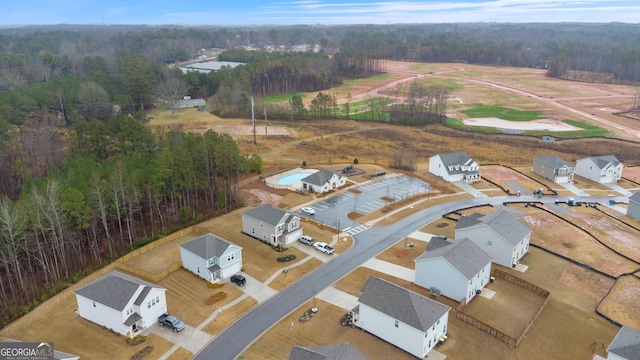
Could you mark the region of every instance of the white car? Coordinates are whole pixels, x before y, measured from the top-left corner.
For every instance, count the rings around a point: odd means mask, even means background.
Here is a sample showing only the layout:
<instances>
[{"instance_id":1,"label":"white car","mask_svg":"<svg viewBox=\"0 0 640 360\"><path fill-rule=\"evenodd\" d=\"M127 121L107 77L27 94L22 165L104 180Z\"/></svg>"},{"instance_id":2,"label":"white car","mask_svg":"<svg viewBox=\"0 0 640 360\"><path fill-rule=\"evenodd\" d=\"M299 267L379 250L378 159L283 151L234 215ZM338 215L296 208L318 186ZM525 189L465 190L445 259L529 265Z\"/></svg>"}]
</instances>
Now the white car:
<instances>
[{"instance_id":1,"label":"white car","mask_svg":"<svg viewBox=\"0 0 640 360\"><path fill-rule=\"evenodd\" d=\"M314 245L315 249L329 255L333 254L334 250L334 248L327 244L323 242L316 242Z\"/></svg>"},{"instance_id":2,"label":"white car","mask_svg":"<svg viewBox=\"0 0 640 360\"><path fill-rule=\"evenodd\" d=\"M313 208L309 207L304 207L300 209L300 211L308 215L313 215L315 214L315 210Z\"/></svg>"}]
</instances>

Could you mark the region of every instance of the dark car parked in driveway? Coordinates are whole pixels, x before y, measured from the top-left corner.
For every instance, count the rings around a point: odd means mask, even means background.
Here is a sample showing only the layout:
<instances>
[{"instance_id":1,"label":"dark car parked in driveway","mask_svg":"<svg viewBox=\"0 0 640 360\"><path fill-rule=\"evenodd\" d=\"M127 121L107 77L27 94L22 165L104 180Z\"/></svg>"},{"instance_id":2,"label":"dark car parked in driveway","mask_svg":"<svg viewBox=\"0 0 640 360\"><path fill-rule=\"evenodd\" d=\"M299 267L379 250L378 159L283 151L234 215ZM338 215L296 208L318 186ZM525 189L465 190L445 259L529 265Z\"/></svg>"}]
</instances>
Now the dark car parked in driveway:
<instances>
[{"instance_id":1,"label":"dark car parked in driveway","mask_svg":"<svg viewBox=\"0 0 640 360\"><path fill-rule=\"evenodd\" d=\"M231 275L230 281L233 283L237 284L238 286L242 286L246 284L246 278L242 275L237 274L232 276Z\"/></svg>"},{"instance_id":2,"label":"dark car parked in driveway","mask_svg":"<svg viewBox=\"0 0 640 360\"><path fill-rule=\"evenodd\" d=\"M167 327L176 332L180 332L181 331L185 328L185 324L179 319L176 317L172 315L166 314L162 314L158 319L158 323L163 327Z\"/></svg>"}]
</instances>

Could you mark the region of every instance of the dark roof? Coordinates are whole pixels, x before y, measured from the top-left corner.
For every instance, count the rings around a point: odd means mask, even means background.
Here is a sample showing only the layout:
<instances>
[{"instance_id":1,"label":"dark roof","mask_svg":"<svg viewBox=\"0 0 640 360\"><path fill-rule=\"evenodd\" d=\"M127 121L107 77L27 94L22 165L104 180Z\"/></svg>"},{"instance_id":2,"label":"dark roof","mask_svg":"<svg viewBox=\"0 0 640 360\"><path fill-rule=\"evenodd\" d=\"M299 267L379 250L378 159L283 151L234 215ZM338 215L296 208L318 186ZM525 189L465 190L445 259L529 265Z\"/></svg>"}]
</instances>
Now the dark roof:
<instances>
[{"instance_id":1,"label":"dark roof","mask_svg":"<svg viewBox=\"0 0 640 360\"><path fill-rule=\"evenodd\" d=\"M462 216L459 220L456 226L456 230L472 227L480 224L484 224L494 230L497 234L508 242L513 245L517 245L527 234L531 233L531 230L511 215L505 210L487 214L488 215L474 214L471 216Z\"/></svg>"},{"instance_id":2,"label":"dark roof","mask_svg":"<svg viewBox=\"0 0 640 360\"><path fill-rule=\"evenodd\" d=\"M408 290L389 282L370 275L363 288L358 302L373 308L385 314L422 331L427 331L432 325L449 311L450 307Z\"/></svg>"},{"instance_id":3,"label":"dark roof","mask_svg":"<svg viewBox=\"0 0 640 360\"><path fill-rule=\"evenodd\" d=\"M144 300L149 292L150 292L151 288L150 286L145 286L145 287L141 292L136 300L135 299L134 305L136 305L138 306L143 303Z\"/></svg>"},{"instance_id":4,"label":"dark roof","mask_svg":"<svg viewBox=\"0 0 640 360\"><path fill-rule=\"evenodd\" d=\"M479 171L463 171L462 168L455 169L455 165L464 166L469 166L475 161L470 158L466 152L452 152L450 153L438 154L442 162L446 169L448 174L452 175L462 173L479 173ZM454 166L454 168L450 170L449 166Z\"/></svg>"},{"instance_id":5,"label":"dark roof","mask_svg":"<svg viewBox=\"0 0 640 360\"><path fill-rule=\"evenodd\" d=\"M611 343L608 348L608 352L630 360L635 359L640 359L640 330L635 329L623 326Z\"/></svg>"},{"instance_id":6,"label":"dark roof","mask_svg":"<svg viewBox=\"0 0 640 360\"><path fill-rule=\"evenodd\" d=\"M640 192L636 192L631 196L629 197L629 201L634 201L632 202L640 203Z\"/></svg>"},{"instance_id":7,"label":"dark roof","mask_svg":"<svg viewBox=\"0 0 640 360\"><path fill-rule=\"evenodd\" d=\"M334 175L343 176L339 174L330 169L323 169L302 179L301 181L304 182L319 186L324 186Z\"/></svg>"},{"instance_id":8,"label":"dark roof","mask_svg":"<svg viewBox=\"0 0 640 360\"><path fill-rule=\"evenodd\" d=\"M620 164L621 162L613 155L607 155L603 156L598 156L587 158L584 159L591 159L596 166L601 169L602 169L611 164L612 166L616 166Z\"/></svg>"},{"instance_id":9,"label":"dark roof","mask_svg":"<svg viewBox=\"0 0 640 360\"><path fill-rule=\"evenodd\" d=\"M442 257L456 269L462 273L465 278L469 280L475 276L485 267L492 262L492 258L470 240L466 238L450 241L440 238L432 239L425 252L415 259L416 262L421 260ZM436 246L432 247L430 243L436 241Z\"/></svg>"},{"instance_id":10,"label":"dark roof","mask_svg":"<svg viewBox=\"0 0 640 360\"><path fill-rule=\"evenodd\" d=\"M206 260L217 257L220 257L229 247L234 246L238 247L238 246L228 241L210 233L202 235L179 246L193 253Z\"/></svg>"},{"instance_id":11,"label":"dark roof","mask_svg":"<svg viewBox=\"0 0 640 360\"><path fill-rule=\"evenodd\" d=\"M574 167L571 164L559 157L555 155L548 155L550 156L539 157L535 159L535 161L545 165L554 169L559 169L566 166L567 167Z\"/></svg>"},{"instance_id":12,"label":"dark roof","mask_svg":"<svg viewBox=\"0 0 640 360\"><path fill-rule=\"evenodd\" d=\"M278 208L270 204L264 204L254 208L243 212L243 216L244 215L257 219L273 226L278 225L285 216L292 216L292 214L284 210Z\"/></svg>"},{"instance_id":13,"label":"dark roof","mask_svg":"<svg viewBox=\"0 0 640 360\"><path fill-rule=\"evenodd\" d=\"M309 348L297 346L293 347L288 360L368 360L368 358L357 349L352 346L348 343L342 343L338 344L333 344Z\"/></svg>"},{"instance_id":14,"label":"dark roof","mask_svg":"<svg viewBox=\"0 0 640 360\"><path fill-rule=\"evenodd\" d=\"M112 271L106 275L87 285L74 292L79 295L119 311L122 311L141 286L146 286L152 288L165 289L156 285L116 271ZM136 302L139 300L136 297Z\"/></svg>"},{"instance_id":15,"label":"dark roof","mask_svg":"<svg viewBox=\"0 0 640 360\"><path fill-rule=\"evenodd\" d=\"M130 317L125 320L124 325L126 326L130 326L142 319L141 315L140 315L136 312L134 312Z\"/></svg>"}]
</instances>

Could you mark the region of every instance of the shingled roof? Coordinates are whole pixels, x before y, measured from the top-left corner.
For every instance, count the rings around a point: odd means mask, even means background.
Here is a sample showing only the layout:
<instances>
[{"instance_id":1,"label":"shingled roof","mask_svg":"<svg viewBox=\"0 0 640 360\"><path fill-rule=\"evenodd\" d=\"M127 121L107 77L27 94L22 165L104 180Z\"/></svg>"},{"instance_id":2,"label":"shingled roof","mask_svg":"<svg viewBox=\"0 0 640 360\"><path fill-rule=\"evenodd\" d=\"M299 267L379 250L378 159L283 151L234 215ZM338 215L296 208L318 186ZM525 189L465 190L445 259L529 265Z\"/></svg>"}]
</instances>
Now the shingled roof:
<instances>
[{"instance_id":1,"label":"shingled roof","mask_svg":"<svg viewBox=\"0 0 640 360\"><path fill-rule=\"evenodd\" d=\"M429 243L425 252L415 259L416 262L423 260L442 257L457 270L467 279L471 279L475 276L492 261L492 258L470 240L466 238L450 241L445 238L437 237L433 237Z\"/></svg>"},{"instance_id":2,"label":"shingled roof","mask_svg":"<svg viewBox=\"0 0 640 360\"><path fill-rule=\"evenodd\" d=\"M332 344L310 348L295 346L293 347L288 360L368 360L368 358L355 348L348 343L341 343L339 344Z\"/></svg>"},{"instance_id":3,"label":"shingled roof","mask_svg":"<svg viewBox=\"0 0 640 360\"><path fill-rule=\"evenodd\" d=\"M462 166L457 169L456 170L455 165L464 166L470 166L474 161L470 158L466 152L453 152L449 153L446 153L435 155L440 157L441 160L447 171L447 173L451 175L463 173L479 173L479 171L470 171L462 170ZM453 166L453 169L448 167Z\"/></svg>"},{"instance_id":4,"label":"shingled roof","mask_svg":"<svg viewBox=\"0 0 640 360\"><path fill-rule=\"evenodd\" d=\"M249 216L264 222L273 226L278 225L283 218L287 215L293 215L288 212L278 208L270 204L264 204L244 212L243 215Z\"/></svg>"},{"instance_id":5,"label":"shingled roof","mask_svg":"<svg viewBox=\"0 0 640 360\"><path fill-rule=\"evenodd\" d=\"M122 311L141 286L146 287L142 290L147 292L152 288L165 289L156 285L116 271L113 271L91 283L74 292L79 295L119 311ZM135 299L137 304L139 299Z\"/></svg>"},{"instance_id":6,"label":"shingled roof","mask_svg":"<svg viewBox=\"0 0 640 360\"><path fill-rule=\"evenodd\" d=\"M550 156L545 156L534 159L538 162L554 169L559 169L565 166L568 167L573 167L573 165L572 165L563 159L555 155L548 155Z\"/></svg>"},{"instance_id":7,"label":"shingled roof","mask_svg":"<svg viewBox=\"0 0 640 360\"><path fill-rule=\"evenodd\" d=\"M462 216L456 225L456 230L477 226L483 224L489 227L501 237L512 245L516 245L526 236L532 231L505 210L499 211L485 215L477 214L473 214L470 216Z\"/></svg>"},{"instance_id":8,"label":"shingled roof","mask_svg":"<svg viewBox=\"0 0 640 360\"><path fill-rule=\"evenodd\" d=\"M432 325L449 311L450 307L408 290L389 282L373 276L370 276L367 281L361 292L359 303L366 305L415 328L426 332Z\"/></svg>"},{"instance_id":9,"label":"shingled roof","mask_svg":"<svg viewBox=\"0 0 640 360\"><path fill-rule=\"evenodd\" d=\"M640 359L640 330L635 329L623 326L609 346L607 351L627 359Z\"/></svg>"},{"instance_id":10,"label":"shingled roof","mask_svg":"<svg viewBox=\"0 0 640 360\"><path fill-rule=\"evenodd\" d=\"M215 257L219 257L231 246L238 246L213 234L209 233L179 245L183 248L195 254L204 259L210 259Z\"/></svg>"},{"instance_id":11,"label":"shingled roof","mask_svg":"<svg viewBox=\"0 0 640 360\"><path fill-rule=\"evenodd\" d=\"M308 183L318 186L323 186L335 175L342 176L330 169L323 169L306 177L300 181Z\"/></svg>"},{"instance_id":12,"label":"shingled roof","mask_svg":"<svg viewBox=\"0 0 640 360\"><path fill-rule=\"evenodd\" d=\"M620 162L614 155L606 155L602 156L597 156L589 158L593 161L593 162L598 168L603 169L607 166L611 164L612 166L616 166L621 163Z\"/></svg>"}]
</instances>

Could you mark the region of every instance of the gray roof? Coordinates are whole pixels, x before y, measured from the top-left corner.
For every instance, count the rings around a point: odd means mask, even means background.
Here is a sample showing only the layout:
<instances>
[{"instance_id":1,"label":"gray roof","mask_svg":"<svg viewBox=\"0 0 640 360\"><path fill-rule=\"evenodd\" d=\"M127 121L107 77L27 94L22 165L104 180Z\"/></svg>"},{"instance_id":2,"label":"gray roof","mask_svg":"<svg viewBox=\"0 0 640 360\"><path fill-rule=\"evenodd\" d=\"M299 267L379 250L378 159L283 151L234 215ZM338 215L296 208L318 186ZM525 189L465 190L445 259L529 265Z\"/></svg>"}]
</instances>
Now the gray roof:
<instances>
[{"instance_id":1,"label":"gray roof","mask_svg":"<svg viewBox=\"0 0 640 360\"><path fill-rule=\"evenodd\" d=\"M548 155L550 156L539 157L535 159L535 161L545 165L554 169L559 169L563 167L568 167L572 168L574 166L563 159L555 155Z\"/></svg>"},{"instance_id":2,"label":"gray roof","mask_svg":"<svg viewBox=\"0 0 640 360\"><path fill-rule=\"evenodd\" d=\"M426 331L438 320L450 310L450 307L389 282L370 275L363 288L358 302L373 308L391 317L422 331Z\"/></svg>"},{"instance_id":3,"label":"gray roof","mask_svg":"<svg viewBox=\"0 0 640 360\"><path fill-rule=\"evenodd\" d=\"M292 214L284 210L278 208L270 204L264 204L244 212L242 214L251 217L264 222L273 226L278 225L282 221L285 216L293 216Z\"/></svg>"},{"instance_id":4,"label":"gray roof","mask_svg":"<svg viewBox=\"0 0 640 360\"><path fill-rule=\"evenodd\" d=\"M156 285L116 271L112 271L106 275L87 285L74 292L79 295L119 311L123 310L141 286L146 286L152 288L165 289Z\"/></svg>"},{"instance_id":5,"label":"gray roof","mask_svg":"<svg viewBox=\"0 0 640 360\"><path fill-rule=\"evenodd\" d=\"M598 156L587 158L584 159L591 159L596 166L601 169L603 169L608 166L610 165L615 166L619 165L621 162L613 155L607 155L603 156Z\"/></svg>"},{"instance_id":6,"label":"gray roof","mask_svg":"<svg viewBox=\"0 0 640 360\"><path fill-rule=\"evenodd\" d=\"M227 66L233 68L245 64L239 62L217 61L209 61L203 62L189 64L181 67L182 72L185 73L193 71L196 71L204 73L208 73L212 71L219 71L223 66Z\"/></svg>"},{"instance_id":7,"label":"gray roof","mask_svg":"<svg viewBox=\"0 0 640 360\"><path fill-rule=\"evenodd\" d=\"M368 358L357 349L352 346L348 343L342 343L338 344L333 344L309 348L297 346L293 347L288 360L368 360Z\"/></svg>"},{"instance_id":8,"label":"gray roof","mask_svg":"<svg viewBox=\"0 0 640 360\"><path fill-rule=\"evenodd\" d=\"M475 276L485 267L492 262L492 258L470 240L466 238L449 241L445 239L433 237L425 252L415 259L416 262L426 259L430 259L442 257L456 269L461 272L466 279L471 279Z\"/></svg>"},{"instance_id":9,"label":"gray roof","mask_svg":"<svg viewBox=\"0 0 640 360\"><path fill-rule=\"evenodd\" d=\"M238 247L238 246L228 241L210 233L202 235L179 246L193 253L206 260L213 258L220 257L229 247L233 246Z\"/></svg>"},{"instance_id":10,"label":"gray roof","mask_svg":"<svg viewBox=\"0 0 640 360\"><path fill-rule=\"evenodd\" d=\"M138 306L143 303L144 300L149 292L150 292L151 288L150 286L145 286L143 290L141 292L136 300L135 299L134 305L136 305Z\"/></svg>"},{"instance_id":11,"label":"gray roof","mask_svg":"<svg viewBox=\"0 0 640 360\"><path fill-rule=\"evenodd\" d=\"M640 192L636 192L631 196L629 197L629 201L634 201L632 202L640 203Z\"/></svg>"},{"instance_id":12,"label":"gray roof","mask_svg":"<svg viewBox=\"0 0 640 360\"><path fill-rule=\"evenodd\" d=\"M435 156L439 156L448 174L452 175L455 174L466 173L464 174L478 173L479 175L479 171L464 171L460 168L456 169L454 168L449 170L449 166L453 166L457 165L462 166L469 166L475 161L470 158L466 152L452 152L450 153L439 154Z\"/></svg>"},{"instance_id":13,"label":"gray roof","mask_svg":"<svg viewBox=\"0 0 640 360\"><path fill-rule=\"evenodd\" d=\"M140 315L136 312L135 312L128 318L127 319L123 324L126 326L130 326L142 319L142 316Z\"/></svg>"},{"instance_id":14,"label":"gray roof","mask_svg":"<svg viewBox=\"0 0 640 360\"><path fill-rule=\"evenodd\" d=\"M608 348L608 352L630 360L635 359L640 359L640 330L635 329L623 326L611 343Z\"/></svg>"},{"instance_id":15,"label":"gray roof","mask_svg":"<svg viewBox=\"0 0 640 360\"><path fill-rule=\"evenodd\" d=\"M300 181L308 183L318 186L322 186L326 184L334 175L342 176L330 169L324 169L305 177Z\"/></svg>"},{"instance_id":16,"label":"gray roof","mask_svg":"<svg viewBox=\"0 0 640 360\"><path fill-rule=\"evenodd\" d=\"M456 230L482 225L486 225L494 231L501 237L509 243L513 245L516 245L532 231L505 210L487 214L488 215L474 214L471 216L462 216L456 225Z\"/></svg>"}]
</instances>

